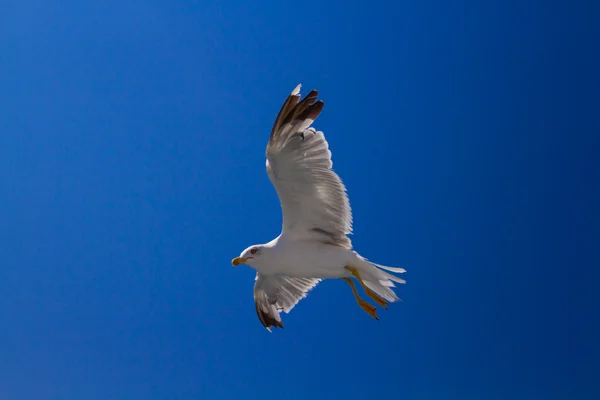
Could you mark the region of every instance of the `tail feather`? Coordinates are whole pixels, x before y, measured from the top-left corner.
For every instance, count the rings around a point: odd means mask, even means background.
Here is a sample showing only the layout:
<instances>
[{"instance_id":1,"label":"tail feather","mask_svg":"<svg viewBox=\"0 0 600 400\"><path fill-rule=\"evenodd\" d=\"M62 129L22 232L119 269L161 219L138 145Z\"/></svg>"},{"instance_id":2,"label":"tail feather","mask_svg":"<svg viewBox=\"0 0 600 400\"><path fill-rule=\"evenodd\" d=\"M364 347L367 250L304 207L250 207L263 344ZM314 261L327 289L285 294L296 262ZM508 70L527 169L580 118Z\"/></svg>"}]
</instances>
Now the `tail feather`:
<instances>
[{"instance_id":1,"label":"tail feather","mask_svg":"<svg viewBox=\"0 0 600 400\"><path fill-rule=\"evenodd\" d=\"M406 270L402 268L398 268L386 266L374 263L370 263L372 264L379 268L387 270L392 272L399 273L405 273L406 271Z\"/></svg>"},{"instance_id":2,"label":"tail feather","mask_svg":"<svg viewBox=\"0 0 600 400\"><path fill-rule=\"evenodd\" d=\"M393 286L388 286L386 283L390 281L364 281L365 285L370 289L386 300L390 302L395 302L399 299L395 292L390 288Z\"/></svg>"},{"instance_id":3,"label":"tail feather","mask_svg":"<svg viewBox=\"0 0 600 400\"><path fill-rule=\"evenodd\" d=\"M366 286L385 299L391 302L400 300L392 288L396 287L394 282L403 284L407 281L386 271L397 273L403 273L406 271L402 268L397 268L385 266L373 263L362 257L357 254L357 255L362 262L359 269L363 277Z\"/></svg>"},{"instance_id":4,"label":"tail feather","mask_svg":"<svg viewBox=\"0 0 600 400\"><path fill-rule=\"evenodd\" d=\"M384 278L387 280L403 284L407 282L403 279L391 274L381 270L382 269L377 270L379 277L381 278L379 279Z\"/></svg>"}]
</instances>

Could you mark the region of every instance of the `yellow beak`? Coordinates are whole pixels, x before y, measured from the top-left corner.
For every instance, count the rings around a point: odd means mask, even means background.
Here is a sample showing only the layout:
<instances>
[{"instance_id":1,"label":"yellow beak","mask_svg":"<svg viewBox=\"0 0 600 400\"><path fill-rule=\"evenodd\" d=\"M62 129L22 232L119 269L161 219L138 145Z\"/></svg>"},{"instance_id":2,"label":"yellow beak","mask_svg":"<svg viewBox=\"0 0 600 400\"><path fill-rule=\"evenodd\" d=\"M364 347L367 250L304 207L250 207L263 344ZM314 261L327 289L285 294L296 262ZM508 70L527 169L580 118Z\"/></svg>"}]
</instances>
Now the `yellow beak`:
<instances>
[{"instance_id":1,"label":"yellow beak","mask_svg":"<svg viewBox=\"0 0 600 400\"><path fill-rule=\"evenodd\" d=\"M237 257L232 260L232 265L235 266L239 266L237 265L242 264L246 263L247 259L248 258Z\"/></svg>"}]
</instances>

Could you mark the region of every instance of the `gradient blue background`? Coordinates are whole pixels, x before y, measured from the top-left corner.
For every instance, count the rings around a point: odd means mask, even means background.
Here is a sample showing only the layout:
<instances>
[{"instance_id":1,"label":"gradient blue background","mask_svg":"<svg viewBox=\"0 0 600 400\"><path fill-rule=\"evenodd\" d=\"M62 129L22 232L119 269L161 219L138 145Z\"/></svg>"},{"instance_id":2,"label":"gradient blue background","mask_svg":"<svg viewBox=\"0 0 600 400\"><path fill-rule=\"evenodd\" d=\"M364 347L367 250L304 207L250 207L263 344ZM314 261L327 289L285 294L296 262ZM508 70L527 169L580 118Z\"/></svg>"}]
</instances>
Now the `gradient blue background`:
<instances>
[{"instance_id":1,"label":"gradient blue background","mask_svg":"<svg viewBox=\"0 0 600 400\"><path fill-rule=\"evenodd\" d=\"M599 120L598 3L530 1L393 2L25 1L8 0L0 8L0 400L43 399L502 399L592 399L600 394L595 286L599 261ZM232 268L229 261L248 245L268 241L280 232L279 202L264 170L264 151L271 124L283 100L298 82L319 90L327 106L315 125L327 134L335 167L347 184L355 217L354 247L373 261L406 268L408 284L398 289L403 301L382 312L377 323L360 310L344 282L326 281L284 318L286 328L270 334L258 322L252 299L253 271L247 268Z\"/></svg>"}]
</instances>

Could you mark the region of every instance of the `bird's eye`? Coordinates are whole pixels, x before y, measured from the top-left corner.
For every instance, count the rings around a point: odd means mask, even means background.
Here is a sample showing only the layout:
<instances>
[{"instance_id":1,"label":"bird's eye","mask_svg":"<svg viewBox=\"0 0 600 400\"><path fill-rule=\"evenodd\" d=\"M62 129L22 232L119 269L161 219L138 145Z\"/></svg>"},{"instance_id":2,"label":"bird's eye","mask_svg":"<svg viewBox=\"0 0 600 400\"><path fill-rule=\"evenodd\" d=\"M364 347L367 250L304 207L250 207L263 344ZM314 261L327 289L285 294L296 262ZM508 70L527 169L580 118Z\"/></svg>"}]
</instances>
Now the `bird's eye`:
<instances>
[{"instance_id":1,"label":"bird's eye","mask_svg":"<svg viewBox=\"0 0 600 400\"><path fill-rule=\"evenodd\" d=\"M251 254L256 254L257 253L257 249L255 248L254 248L250 250Z\"/></svg>"}]
</instances>

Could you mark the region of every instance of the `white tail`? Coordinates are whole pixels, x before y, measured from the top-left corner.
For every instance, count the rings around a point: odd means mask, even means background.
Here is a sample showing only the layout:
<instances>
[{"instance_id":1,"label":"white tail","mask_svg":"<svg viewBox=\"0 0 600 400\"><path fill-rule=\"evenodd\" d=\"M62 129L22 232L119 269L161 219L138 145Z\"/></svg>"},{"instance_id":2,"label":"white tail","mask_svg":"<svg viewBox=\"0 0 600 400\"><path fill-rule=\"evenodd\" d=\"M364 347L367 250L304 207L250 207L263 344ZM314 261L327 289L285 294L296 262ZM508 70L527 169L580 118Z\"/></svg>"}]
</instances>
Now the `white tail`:
<instances>
[{"instance_id":1,"label":"white tail","mask_svg":"<svg viewBox=\"0 0 600 400\"><path fill-rule=\"evenodd\" d=\"M399 299L393 289L395 286L394 282L402 284L406 282L405 280L387 272L402 273L407 272L402 268L397 268L385 266L373 263L356 253L357 257L360 261L357 267L367 287L385 299L391 302L397 301Z\"/></svg>"}]
</instances>

